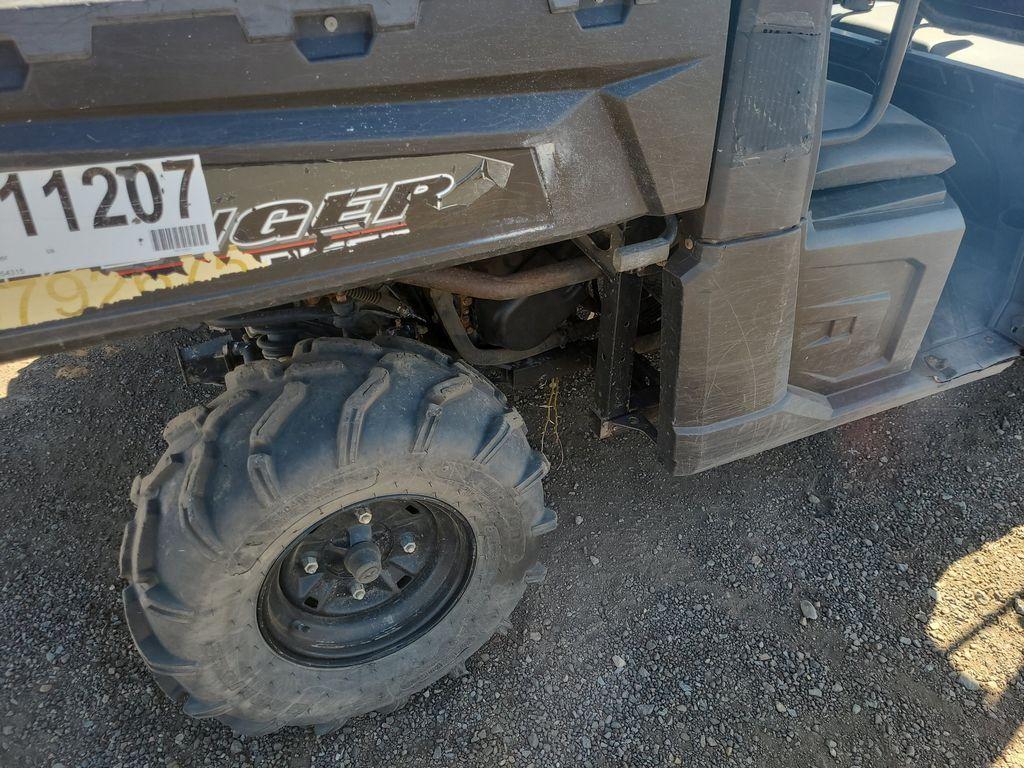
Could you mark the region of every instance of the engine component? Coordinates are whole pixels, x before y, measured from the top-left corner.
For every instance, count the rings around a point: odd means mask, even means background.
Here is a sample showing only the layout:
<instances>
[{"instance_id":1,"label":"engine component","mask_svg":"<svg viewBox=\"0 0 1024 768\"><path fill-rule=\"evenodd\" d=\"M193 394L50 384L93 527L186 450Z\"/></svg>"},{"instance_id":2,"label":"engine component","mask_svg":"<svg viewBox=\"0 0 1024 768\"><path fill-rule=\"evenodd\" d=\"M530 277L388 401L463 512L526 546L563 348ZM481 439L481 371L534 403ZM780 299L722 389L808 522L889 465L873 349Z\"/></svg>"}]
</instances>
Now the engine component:
<instances>
[{"instance_id":1,"label":"engine component","mask_svg":"<svg viewBox=\"0 0 1024 768\"><path fill-rule=\"evenodd\" d=\"M587 293L585 284L578 284L527 297L503 301L479 300L474 303L475 328L481 339L490 345L514 350L525 350L534 347L550 336L586 297Z\"/></svg>"},{"instance_id":2,"label":"engine component","mask_svg":"<svg viewBox=\"0 0 1024 768\"><path fill-rule=\"evenodd\" d=\"M287 360L299 342L313 338L334 336L367 339L389 332L411 337L418 335L419 328L414 321L423 321L413 310L387 288L357 287L331 297L311 300L303 305L285 306L213 320L209 324L212 328L230 331L231 335L223 338L235 341L231 345L204 343L188 349L181 355L182 367L188 381L221 382L225 373L239 364L257 359Z\"/></svg>"}]
</instances>

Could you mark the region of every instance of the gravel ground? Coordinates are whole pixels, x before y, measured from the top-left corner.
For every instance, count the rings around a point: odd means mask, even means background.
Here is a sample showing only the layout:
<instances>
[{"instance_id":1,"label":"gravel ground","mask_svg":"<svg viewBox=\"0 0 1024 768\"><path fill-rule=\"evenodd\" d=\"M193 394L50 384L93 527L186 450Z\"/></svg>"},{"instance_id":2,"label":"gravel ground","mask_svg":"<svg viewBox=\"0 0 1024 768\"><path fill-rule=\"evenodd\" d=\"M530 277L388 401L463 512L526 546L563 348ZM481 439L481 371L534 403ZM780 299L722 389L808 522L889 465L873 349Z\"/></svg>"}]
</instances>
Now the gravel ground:
<instances>
[{"instance_id":1,"label":"gravel ground","mask_svg":"<svg viewBox=\"0 0 1024 768\"><path fill-rule=\"evenodd\" d=\"M1019 488L1024 441L1024 368L694 477L671 479L640 436L626 436L601 444L590 438L586 409L590 380L583 374L560 381L560 438L544 437L554 468L546 487L562 526L545 540L548 582L531 590L513 617L514 631L495 638L470 660L468 677L440 681L393 715L360 718L324 739L296 729L257 739L239 739L214 722L189 720L163 697L134 651L121 615L116 561L131 478L149 469L161 450L160 429L172 415L211 397L210 390L180 384L173 346L190 335L178 332L0 368L0 461L0 572L0 724L0 765L90 766L280 765L285 766L834 766L1024 766L1024 686L1019 675L1024 659L1024 515ZM548 393L541 387L518 402L535 436L542 432Z\"/></svg>"}]
</instances>

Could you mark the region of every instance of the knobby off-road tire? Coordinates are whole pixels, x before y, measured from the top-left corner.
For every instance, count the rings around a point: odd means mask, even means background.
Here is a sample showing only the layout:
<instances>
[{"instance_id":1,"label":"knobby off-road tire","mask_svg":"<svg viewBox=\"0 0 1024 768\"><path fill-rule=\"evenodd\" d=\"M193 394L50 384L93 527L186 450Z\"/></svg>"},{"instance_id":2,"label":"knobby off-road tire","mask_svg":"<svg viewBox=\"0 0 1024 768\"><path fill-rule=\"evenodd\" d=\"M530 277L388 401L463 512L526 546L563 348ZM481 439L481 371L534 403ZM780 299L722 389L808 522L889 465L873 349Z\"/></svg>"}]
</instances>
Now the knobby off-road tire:
<instances>
[{"instance_id":1,"label":"knobby off-road tire","mask_svg":"<svg viewBox=\"0 0 1024 768\"><path fill-rule=\"evenodd\" d=\"M211 402L178 415L164 431L168 448L148 477L136 479L131 492L137 513L125 528L121 558L126 616L135 644L163 690L194 717L215 717L243 735L260 735L288 725L313 726L324 733L350 717L373 710L388 711L450 671L462 669L464 661L504 625L529 582L543 580L544 568L536 561L537 537L555 528L555 514L544 506L542 482L549 464L528 445L522 419L484 377L423 344L398 338L372 342L324 338L299 344L289 365L262 360L229 373L226 391ZM268 642L266 627L258 618L261 599L291 544L321 521L376 500L397 496L418 497L456 510L471 541L472 562L454 604L423 633L384 656L339 667L290 656Z\"/></svg>"}]
</instances>

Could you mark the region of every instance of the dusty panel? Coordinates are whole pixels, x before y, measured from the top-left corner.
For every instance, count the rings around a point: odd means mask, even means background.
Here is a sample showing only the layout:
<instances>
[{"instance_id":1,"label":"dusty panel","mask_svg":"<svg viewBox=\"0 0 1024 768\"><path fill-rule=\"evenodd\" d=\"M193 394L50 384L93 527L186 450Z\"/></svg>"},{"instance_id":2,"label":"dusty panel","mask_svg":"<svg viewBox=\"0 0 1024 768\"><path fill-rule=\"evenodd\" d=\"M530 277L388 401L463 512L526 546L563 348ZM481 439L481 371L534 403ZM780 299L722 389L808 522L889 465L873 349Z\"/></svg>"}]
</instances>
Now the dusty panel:
<instances>
[{"instance_id":1,"label":"dusty panel","mask_svg":"<svg viewBox=\"0 0 1024 768\"><path fill-rule=\"evenodd\" d=\"M75 270L0 281L0 340L44 335L58 322L63 329L78 325L86 332L103 332L108 317L132 318L121 331L129 332L156 322L175 323L232 312L231 305L257 294L263 304L282 300L299 280L320 292L343 287L364 269L416 269L415 257L455 241L491 236L524 237L524 223L541 231L554 226L533 155L528 149L491 155L459 154L345 163L314 163L207 167L204 174L213 212L213 249L183 258L155 258L143 263Z\"/></svg>"},{"instance_id":2,"label":"dusty panel","mask_svg":"<svg viewBox=\"0 0 1024 768\"><path fill-rule=\"evenodd\" d=\"M725 245L698 244L696 253L674 256L666 266L664 284L663 378L661 431L670 434L673 428L704 426L766 409L777 403L786 393L802 230L796 229L771 237Z\"/></svg>"},{"instance_id":3,"label":"dusty panel","mask_svg":"<svg viewBox=\"0 0 1024 768\"><path fill-rule=\"evenodd\" d=\"M632 218L696 208L704 203L713 149L730 8L715 0L621 4L625 12L608 24L600 14L551 13L547 4L504 0L336 3L329 9L312 0L226 7L220 0L206 0L182 14L180 3L137 1L68 6L83 11L62 27L68 46L91 40L86 56L23 49L32 32L3 23L11 9L0 8L0 41L11 54L0 59L0 172L198 154L205 169L235 173L213 192L223 200L245 194L240 168L263 168L253 187L267 202L306 198L306 180L291 170L323 163L339 176L333 191L342 191L347 167L363 161L382 163L452 155L476 155L514 164L506 184L457 209L422 210L416 237L383 236L347 253L299 249L299 258L276 260L271 267L153 292L100 309L94 307L54 324L0 334L0 357L96 341L113 333L139 332L301 298L331 288L349 287L561 240Z\"/></svg>"},{"instance_id":4,"label":"dusty panel","mask_svg":"<svg viewBox=\"0 0 1024 768\"><path fill-rule=\"evenodd\" d=\"M212 16L233 17L249 39L254 41L294 36L296 32L295 18L300 15L357 12L370 14L380 29L396 29L414 27L419 15L420 0L292 0L272 4L259 0L163 0L159 2L140 2L136 0L103 0L85 3L28 0L7 8L0 6L0 28L15 41L29 61L87 58L93 51L94 28L147 18L152 20Z\"/></svg>"},{"instance_id":5,"label":"dusty panel","mask_svg":"<svg viewBox=\"0 0 1024 768\"><path fill-rule=\"evenodd\" d=\"M637 149L630 157L634 175L649 212L664 214L697 208L704 203L709 167L702 154L690 152L691 137L712 137L716 130L718 114L707 110L691 108L702 92L712 89L720 79L720 72L705 60L675 66L608 86L602 93L619 131L630 137L629 144Z\"/></svg>"},{"instance_id":6,"label":"dusty panel","mask_svg":"<svg viewBox=\"0 0 1024 768\"><path fill-rule=\"evenodd\" d=\"M665 446L671 446L672 454L665 457L666 464L675 475L689 475L768 450L777 446L999 373L1013 363L1020 351L1004 347L1002 356L989 362L989 366L949 381L938 381L928 368L916 366L905 373L856 387L829 398L804 391L793 387L779 403L764 411L706 427L678 428L662 439Z\"/></svg>"},{"instance_id":7,"label":"dusty panel","mask_svg":"<svg viewBox=\"0 0 1024 768\"><path fill-rule=\"evenodd\" d=\"M807 0L744 0L734 5L736 18L707 201L703 208L683 217L683 232L692 233L693 249L669 259L663 284L662 397L659 418L659 453L676 474L685 474L735 458L743 450L773 438L774 430L788 430L785 414L821 411L817 403L793 398L788 386L804 219L818 148L829 19L825 5Z\"/></svg>"},{"instance_id":8,"label":"dusty panel","mask_svg":"<svg viewBox=\"0 0 1024 768\"><path fill-rule=\"evenodd\" d=\"M839 217L827 223L811 224L802 260L791 377L793 385L829 395L855 385L909 370L919 349L955 257L964 228L963 219L953 201L890 213L857 216Z\"/></svg>"},{"instance_id":9,"label":"dusty panel","mask_svg":"<svg viewBox=\"0 0 1024 768\"><path fill-rule=\"evenodd\" d=\"M691 218L693 228L706 240L723 241L784 230L797 225L805 213L817 156L824 95L823 75L826 64L829 22L826 5L813 2L779 2L775 0L746 0L740 7L723 102L707 205Z\"/></svg>"},{"instance_id":10,"label":"dusty panel","mask_svg":"<svg viewBox=\"0 0 1024 768\"><path fill-rule=\"evenodd\" d=\"M935 373L920 348L963 234L963 219L937 179L914 179L902 182L851 188L814 196L815 219L797 240L799 285L787 307L770 281L760 288L773 298L778 316L770 325L767 313L759 318L755 284L732 272L729 280L710 278L728 272L694 255L669 269L679 277L666 279L666 304L680 305L679 313L669 312L669 335L682 338L679 349L663 343L663 359L677 380L667 383L675 412L662 411L659 450L674 474L692 474L1001 370L1016 351L1011 343L989 344L984 364L962 368L965 374L949 381ZM775 387L770 390L754 376L766 362L777 361ZM770 347L780 339L791 340L785 365L773 357L782 346ZM743 345L754 337L756 358L762 365L753 365ZM737 307L732 318L708 310ZM763 238L741 243L754 250ZM755 396L754 383L759 392L771 391L772 398ZM745 286L748 295L740 296L734 286Z\"/></svg>"},{"instance_id":11,"label":"dusty panel","mask_svg":"<svg viewBox=\"0 0 1024 768\"><path fill-rule=\"evenodd\" d=\"M742 106L737 112L737 119L732 128L734 163L741 164L765 159L781 151L790 157L810 154L815 137L815 111L807 109L808 95L816 93L820 87L821 40L822 31L809 15L803 23L759 22L752 30L741 97Z\"/></svg>"}]
</instances>

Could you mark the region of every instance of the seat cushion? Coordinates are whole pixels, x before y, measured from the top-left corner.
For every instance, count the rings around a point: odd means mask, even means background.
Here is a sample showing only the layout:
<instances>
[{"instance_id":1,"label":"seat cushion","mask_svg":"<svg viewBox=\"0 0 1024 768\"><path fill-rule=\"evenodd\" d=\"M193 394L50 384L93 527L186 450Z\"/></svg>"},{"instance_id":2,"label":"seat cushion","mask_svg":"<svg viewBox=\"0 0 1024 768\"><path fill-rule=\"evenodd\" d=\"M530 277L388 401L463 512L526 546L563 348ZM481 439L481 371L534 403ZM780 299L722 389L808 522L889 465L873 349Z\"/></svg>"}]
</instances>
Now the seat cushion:
<instances>
[{"instance_id":1,"label":"seat cushion","mask_svg":"<svg viewBox=\"0 0 1024 768\"><path fill-rule=\"evenodd\" d=\"M919 21L912 40L911 52L922 51L943 58L952 63L985 69L1024 80L1024 43L993 38L978 34L965 34L952 29L945 29L922 17ZM892 0L877 0L872 10L865 12L849 12L837 4L833 4L832 23L835 28L878 39L886 39L893 26L899 3Z\"/></svg>"},{"instance_id":2,"label":"seat cushion","mask_svg":"<svg viewBox=\"0 0 1024 768\"><path fill-rule=\"evenodd\" d=\"M917 177L942 173L956 163L951 150L945 139L939 132L897 107L890 105L880 123L865 138L846 144L821 148L814 189L827 189L879 181ZM869 108L871 95L851 87L830 81L827 85L823 122L824 130L848 127L857 122Z\"/></svg>"}]
</instances>

